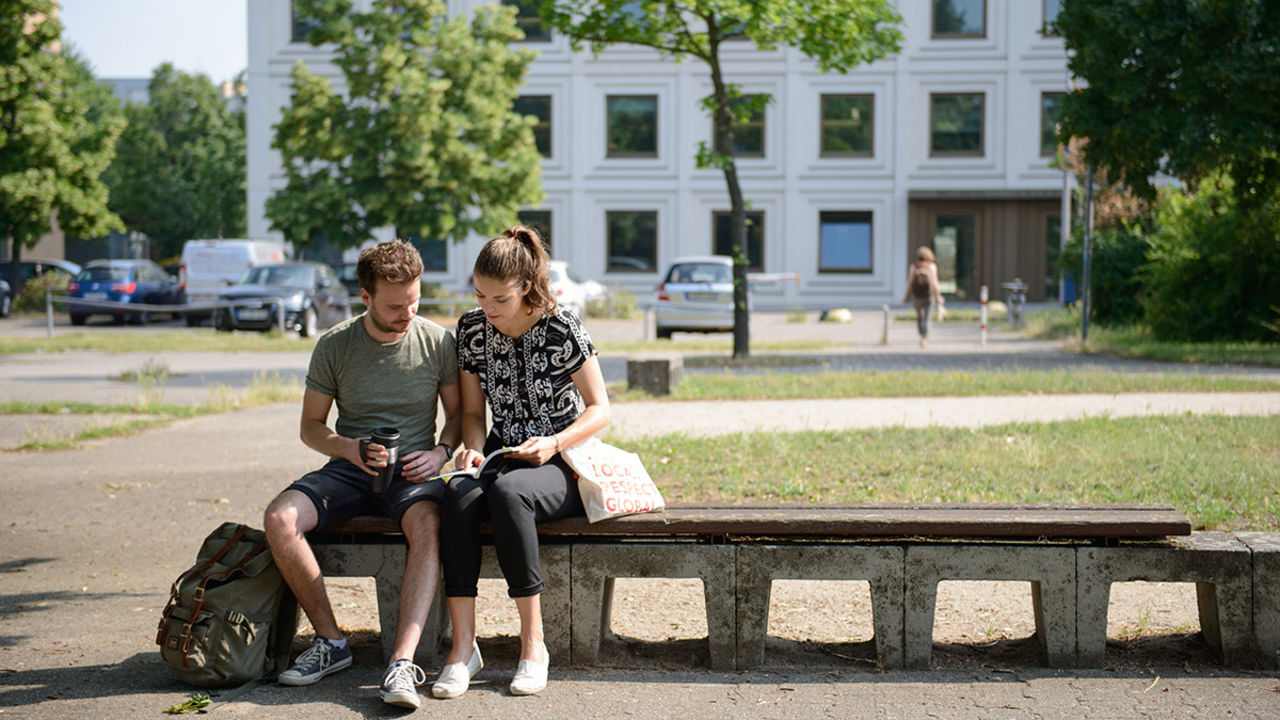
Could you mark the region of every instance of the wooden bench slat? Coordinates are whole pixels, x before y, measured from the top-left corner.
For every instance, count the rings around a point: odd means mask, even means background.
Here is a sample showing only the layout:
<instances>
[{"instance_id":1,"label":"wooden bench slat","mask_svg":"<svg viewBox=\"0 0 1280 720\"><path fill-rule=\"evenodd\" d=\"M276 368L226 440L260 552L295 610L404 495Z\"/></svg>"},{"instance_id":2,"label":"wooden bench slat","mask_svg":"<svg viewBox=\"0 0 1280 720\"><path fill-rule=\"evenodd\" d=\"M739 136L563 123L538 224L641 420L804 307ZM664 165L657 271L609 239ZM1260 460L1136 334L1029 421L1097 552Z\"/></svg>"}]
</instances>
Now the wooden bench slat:
<instances>
[{"instance_id":1,"label":"wooden bench slat","mask_svg":"<svg viewBox=\"0 0 1280 720\"><path fill-rule=\"evenodd\" d=\"M1095 539L1108 538L1148 538L1191 534L1190 521L1169 505L1034 504L917 504L775 505L692 504L669 506L665 511L622 517L591 524L584 518L572 518L539 525L539 533L545 536L616 535L641 536L890 537L908 536ZM358 516L322 534L346 533L350 534L399 532L388 518Z\"/></svg>"}]
</instances>

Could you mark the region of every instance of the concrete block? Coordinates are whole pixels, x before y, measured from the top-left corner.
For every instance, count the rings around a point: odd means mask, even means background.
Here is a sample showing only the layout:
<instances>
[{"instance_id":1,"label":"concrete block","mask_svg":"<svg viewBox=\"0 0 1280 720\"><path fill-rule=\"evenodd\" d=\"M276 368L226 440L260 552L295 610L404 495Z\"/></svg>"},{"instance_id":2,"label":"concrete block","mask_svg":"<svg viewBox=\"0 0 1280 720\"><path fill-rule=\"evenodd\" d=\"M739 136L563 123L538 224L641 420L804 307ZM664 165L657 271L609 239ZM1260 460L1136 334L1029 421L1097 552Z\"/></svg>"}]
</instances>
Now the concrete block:
<instances>
[{"instance_id":1,"label":"concrete block","mask_svg":"<svg viewBox=\"0 0 1280 720\"><path fill-rule=\"evenodd\" d=\"M1252 557L1252 619L1254 650L1259 662L1270 669L1280 669L1280 533L1242 532L1235 536L1250 549Z\"/></svg>"},{"instance_id":2,"label":"concrete block","mask_svg":"<svg viewBox=\"0 0 1280 720\"><path fill-rule=\"evenodd\" d=\"M869 582L872 606L875 644L878 662L885 668L901 668L903 661L903 568L904 554L902 546L838 544L834 545L738 545L737 552L737 665L739 670L751 669L763 663L772 585L776 579L865 580Z\"/></svg>"},{"instance_id":3,"label":"concrete block","mask_svg":"<svg viewBox=\"0 0 1280 720\"><path fill-rule=\"evenodd\" d=\"M375 581L383 656L389 660L393 649L399 614L400 590L403 578L407 548L399 544L315 544L313 548L323 574L328 577L373 577ZM553 662L566 665L570 659L570 553L568 545L544 545L540 548L541 568L545 586L542 601L545 641ZM422 662L434 665L440 658L440 639L449 635L447 610L441 581L420 638L416 657ZM492 546L482 548L481 578L502 578Z\"/></svg>"},{"instance_id":4,"label":"concrete block","mask_svg":"<svg viewBox=\"0 0 1280 720\"><path fill-rule=\"evenodd\" d=\"M627 359L627 372L628 388L642 390L654 396L667 396L680 382L683 372L683 356L676 354L658 357L632 358Z\"/></svg>"},{"instance_id":5,"label":"concrete block","mask_svg":"<svg viewBox=\"0 0 1280 720\"><path fill-rule=\"evenodd\" d=\"M572 549L572 651L574 664L591 665L597 663L601 638L610 621L612 578L625 577L668 578L699 578L703 581L711 665L717 670L733 670L736 660L736 619L735 614L736 568L734 547L686 543L626 543L615 545L575 544Z\"/></svg>"},{"instance_id":6,"label":"concrete block","mask_svg":"<svg viewBox=\"0 0 1280 720\"><path fill-rule=\"evenodd\" d=\"M1031 582L1037 636L1050 667L1070 667L1076 662L1076 640L1075 633L1076 606L1075 548L1045 545L987 545L957 544L910 545L906 546L904 572L905 593L904 632L904 660L907 668L926 669L930 664L938 582L945 580L1027 580Z\"/></svg>"},{"instance_id":7,"label":"concrete block","mask_svg":"<svg viewBox=\"0 0 1280 720\"><path fill-rule=\"evenodd\" d=\"M1167 543L1080 548L1077 557L1077 652L1081 666L1094 667L1102 665L1105 652L1107 616L1111 583L1129 581L1196 582L1201 630L1207 642L1220 651L1223 663L1233 665L1245 660L1251 651L1252 568L1250 548L1229 534L1217 532L1196 532L1189 536L1171 538Z\"/></svg>"}]
</instances>

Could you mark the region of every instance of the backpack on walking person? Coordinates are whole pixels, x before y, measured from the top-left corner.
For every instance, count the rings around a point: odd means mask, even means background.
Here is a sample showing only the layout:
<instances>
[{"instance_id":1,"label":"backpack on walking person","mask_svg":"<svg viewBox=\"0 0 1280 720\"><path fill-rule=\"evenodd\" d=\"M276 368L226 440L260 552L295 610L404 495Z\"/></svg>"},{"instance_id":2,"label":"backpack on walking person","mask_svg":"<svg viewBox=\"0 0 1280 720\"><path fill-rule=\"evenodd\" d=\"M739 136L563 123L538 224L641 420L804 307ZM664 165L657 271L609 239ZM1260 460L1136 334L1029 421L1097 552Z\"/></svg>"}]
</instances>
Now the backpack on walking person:
<instances>
[{"instance_id":1,"label":"backpack on walking person","mask_svg":"<svg viewBox=\"0 0 1280 720\"><path fill-rule=\"evenodd\" d=\"M932 292L929 274L927 267L922 264L917 264L912 271L910 290L912 297L917 300L927 300L931 298Z\"/></svg>"},{"instance_id":2,"label":"backpack on walking person","mask_svg":"<svg viewBox=\"0 0 1280 720\"><path fill-rule=\"evenodd\" d=\"M262 677L287 664L289 647L285 644L294 634L282 628L277 619L283 608L289 618L294 618L294 601L272 559L264 531L227 521L207 537L198 551L196 563L175 580L159 624L156 640L162 659L178 679L199 687L234 687Z\"/></svg>"}]
</instances>

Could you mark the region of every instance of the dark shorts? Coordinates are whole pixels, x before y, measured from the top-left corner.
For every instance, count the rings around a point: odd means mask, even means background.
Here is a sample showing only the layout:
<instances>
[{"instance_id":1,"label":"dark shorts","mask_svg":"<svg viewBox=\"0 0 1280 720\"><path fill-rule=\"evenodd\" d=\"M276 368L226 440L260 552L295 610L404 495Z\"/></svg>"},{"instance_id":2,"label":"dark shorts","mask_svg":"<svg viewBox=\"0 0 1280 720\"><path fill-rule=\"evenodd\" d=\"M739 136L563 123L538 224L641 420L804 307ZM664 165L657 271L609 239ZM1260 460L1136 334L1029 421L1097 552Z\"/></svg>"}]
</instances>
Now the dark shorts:
<instances>
[{"instance_id":1,"label":"dark shorts","mask_svg":"<svg viewBox=\"0 0 1280 720\"><path fill-rule=\"evenodd\" d=\"M290 485L287 489L300 491L309 497L317 509L318 517L317 529L323 529L357 515L383 515L395 520L398 526L408 508L419 501L428 500L442 505L445 489L444 482L412 483L405 480L398 470L384 494L375 494L370 490L372 477L346 459L334 458L320 469L307 474Z\"/></svg>"}]
</instances>

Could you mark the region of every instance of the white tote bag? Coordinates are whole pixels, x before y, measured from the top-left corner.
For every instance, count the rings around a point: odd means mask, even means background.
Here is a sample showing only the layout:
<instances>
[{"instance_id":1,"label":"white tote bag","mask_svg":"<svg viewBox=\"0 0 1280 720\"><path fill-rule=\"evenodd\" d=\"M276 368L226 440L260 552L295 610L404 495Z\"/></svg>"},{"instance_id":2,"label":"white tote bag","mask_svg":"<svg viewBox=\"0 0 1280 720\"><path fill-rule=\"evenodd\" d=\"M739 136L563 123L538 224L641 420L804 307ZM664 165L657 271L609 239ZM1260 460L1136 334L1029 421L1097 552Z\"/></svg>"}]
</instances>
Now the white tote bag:
<instances>
[{"instance_id":1,"label":"white tote bag","mask_svg":"<svg viewBox=\"0 0 1280 720\"><path fill-rule=\"evenodd\" d=\"M578 475L578 485L589 522L594 523L604 519L662 509L665 505L664 500L637 455L605 443L594 437L579 445L563 450L561 454Z\"/></svg>"}]
</instances>

